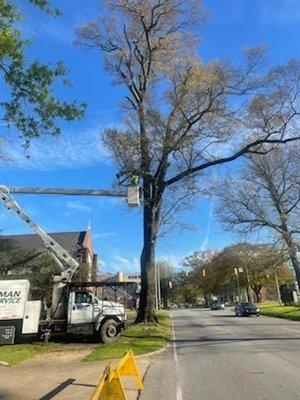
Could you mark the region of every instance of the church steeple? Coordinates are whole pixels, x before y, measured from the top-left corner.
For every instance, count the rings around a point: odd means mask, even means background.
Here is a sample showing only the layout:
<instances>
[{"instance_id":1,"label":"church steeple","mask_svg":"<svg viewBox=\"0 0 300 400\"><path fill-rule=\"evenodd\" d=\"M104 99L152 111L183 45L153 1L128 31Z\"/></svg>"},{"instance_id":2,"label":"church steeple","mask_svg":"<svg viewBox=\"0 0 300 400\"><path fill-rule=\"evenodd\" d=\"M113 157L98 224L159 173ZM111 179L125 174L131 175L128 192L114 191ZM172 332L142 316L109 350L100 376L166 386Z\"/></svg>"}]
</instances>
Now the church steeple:
<instances>
[{"instance_id":1,"label":"church steeple","mask_svg":"<svg viewBox=\"0 0 300 400\"><path fill-rule=\"evenodd\" d=\"M91 231L91 222L89 219L88 222L87 231Z\"/></svg>"}]
</instances>

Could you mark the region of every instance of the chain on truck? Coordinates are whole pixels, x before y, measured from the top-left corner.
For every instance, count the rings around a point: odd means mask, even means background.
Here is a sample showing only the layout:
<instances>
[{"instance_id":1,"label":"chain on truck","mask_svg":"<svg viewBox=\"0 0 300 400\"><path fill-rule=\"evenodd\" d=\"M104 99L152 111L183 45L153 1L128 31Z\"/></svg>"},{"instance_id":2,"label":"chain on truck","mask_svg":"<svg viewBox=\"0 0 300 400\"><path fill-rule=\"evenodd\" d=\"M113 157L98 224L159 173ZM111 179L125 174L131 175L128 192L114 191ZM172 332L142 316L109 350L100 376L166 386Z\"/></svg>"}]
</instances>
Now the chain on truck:
<instances>
[{"instance_id":1,"label":"chain on truck","mask_svg":"<svg viewBox=\"0 0 300 400\"><path fill-rule=\"evenodd\" d=\"M0 198L6 208L12 211L31 228L38 235L58 266L60 270L60 274L53 277L53 284L51 305L47 310L46 317L41 318L42 300L30 300L30 283L27 279L9 280L0 280L0 344L12 344L30 336L36 337L47 342L52 334L64 334L95 335L103 342L109 342L115 340L124 326L126 318L125 305L97 298L89 288L94 284L81 282L77 283L72 282L72 278L79 267L79 263L22 210L18 203L12 198L9 187L0 186ZM127 193L127 201L129 205L136 207L139 203L139 193L138 186L129 186ZM97 282L93 286L101 286L101 282Z\"/></svg>"}]
</instances>

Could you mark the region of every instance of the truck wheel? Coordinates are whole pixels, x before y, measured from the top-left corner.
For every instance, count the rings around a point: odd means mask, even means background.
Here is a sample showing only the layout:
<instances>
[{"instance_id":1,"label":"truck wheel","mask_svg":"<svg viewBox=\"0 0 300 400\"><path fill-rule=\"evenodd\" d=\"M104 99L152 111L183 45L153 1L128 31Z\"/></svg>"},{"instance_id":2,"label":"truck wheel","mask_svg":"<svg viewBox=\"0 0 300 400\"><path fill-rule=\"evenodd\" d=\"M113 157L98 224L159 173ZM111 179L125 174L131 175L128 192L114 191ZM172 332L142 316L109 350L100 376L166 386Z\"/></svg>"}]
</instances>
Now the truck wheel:
<instances>
[{"instance_id":1,"label":"truck wheel","mask_svg":"<svg viewBox=\"0 0 300 400\"><path fill-rule=\"evenodd\" d=\"M111 319L109 319L103 323L100 329L100 337L102 342L105 343L113 342L115 340L120 336L120 333L118 328L118 324L115 320Z\"/></svg>"}]
</instances>

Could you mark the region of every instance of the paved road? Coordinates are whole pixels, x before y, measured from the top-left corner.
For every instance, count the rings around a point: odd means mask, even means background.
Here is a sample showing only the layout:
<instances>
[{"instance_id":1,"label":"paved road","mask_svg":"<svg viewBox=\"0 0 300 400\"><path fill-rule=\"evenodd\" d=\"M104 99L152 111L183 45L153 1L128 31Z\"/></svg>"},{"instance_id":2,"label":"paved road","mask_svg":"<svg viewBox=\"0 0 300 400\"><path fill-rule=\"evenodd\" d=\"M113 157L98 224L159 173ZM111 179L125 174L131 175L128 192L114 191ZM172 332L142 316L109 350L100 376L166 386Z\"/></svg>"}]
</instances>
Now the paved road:
<instances>
[{"instance_id":1,"label":"paved road","mask_svg":"<svg viewBox=\"0 0 300 400\"><path fill-rule=\"evenodd\" d=\"M172 311L172 318L175 334L175 339L167 350L152 359L152 364L145 378L145 390L139 399L143 400L296 400L300 400L300 322L294 322L276 318L260 317L236 318L231 311L215 311L194 309Z\"/></svg>"}]
</instances>

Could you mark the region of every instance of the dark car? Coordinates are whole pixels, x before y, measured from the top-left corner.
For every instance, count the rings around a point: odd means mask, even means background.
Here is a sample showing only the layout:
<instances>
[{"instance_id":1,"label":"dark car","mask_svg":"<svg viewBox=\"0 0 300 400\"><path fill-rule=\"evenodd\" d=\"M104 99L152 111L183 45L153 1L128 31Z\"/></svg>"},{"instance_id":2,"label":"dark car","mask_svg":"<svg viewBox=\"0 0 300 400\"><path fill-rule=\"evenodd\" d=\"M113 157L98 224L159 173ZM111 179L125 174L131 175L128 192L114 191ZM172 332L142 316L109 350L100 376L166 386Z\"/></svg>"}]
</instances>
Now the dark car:
<instances>
[{"instance_id":1,"label":"dark car","mask_svg":"<svg viewBox=\"0 0 300 400\"><path fill-rule=\"evenodd\" d=\"M256 306L256 305L250 302L239 302L241 303L237 303L235 307L235 313L237 317L242 316L247 316L254 315L259 316L259 310Z\"/></svg>"},{"instance_id":2,"label":"dark car","mask_svg":"<svg viewBox=\"0 0 300 400\"><path fill-rule=\"evenodd\" d=\"M211 305L211 310L225 310L225 306L224 303L223 303L220 301L213 301Z\"/></svg>"}]
</instances>

